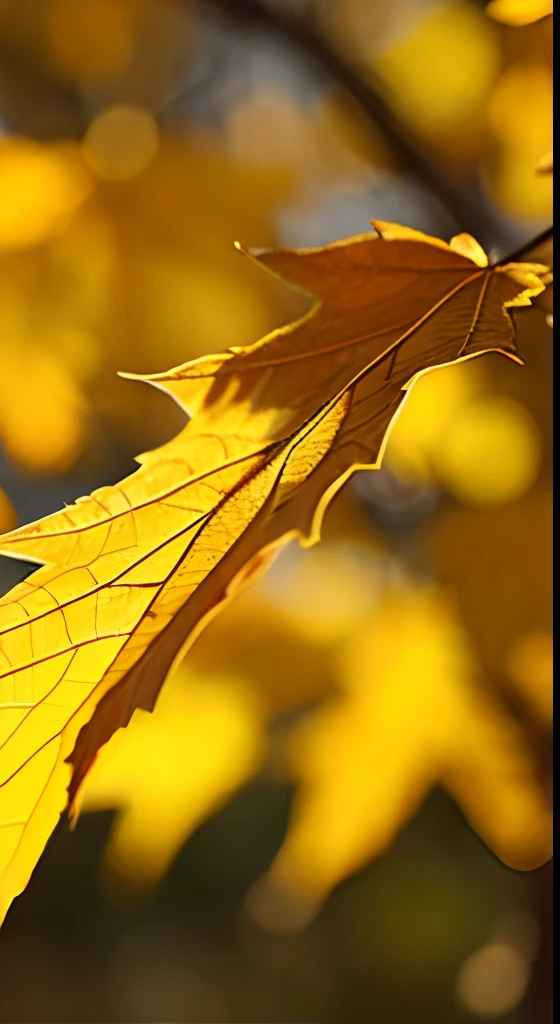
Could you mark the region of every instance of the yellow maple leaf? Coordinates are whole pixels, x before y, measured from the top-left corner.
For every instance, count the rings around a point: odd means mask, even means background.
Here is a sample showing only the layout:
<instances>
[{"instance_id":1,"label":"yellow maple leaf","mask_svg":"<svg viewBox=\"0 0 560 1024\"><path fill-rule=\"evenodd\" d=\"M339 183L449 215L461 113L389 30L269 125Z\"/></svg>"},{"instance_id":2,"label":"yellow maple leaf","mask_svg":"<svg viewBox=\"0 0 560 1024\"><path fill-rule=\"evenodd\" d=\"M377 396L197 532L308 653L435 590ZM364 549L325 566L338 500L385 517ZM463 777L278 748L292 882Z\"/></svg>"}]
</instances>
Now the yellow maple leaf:
<instances>
[{"instance_id":1,"label":"yellow maple leaf","mask_svg":"<svg viewBox=\"0 0 560 1024\"><path fill-rule=\"evenodd\" d=\"M367 628L345 646L341 660L343 692L297 726L291 740L291 764L298 788L287 836L268 874L256 884L249 897L249 910L263 924L276 930L295 930L305 924L331 889L345 876L382 852L438 782L455 798L476 830L506 863L519 869L535 868L550 857L551 820L532 757L519 726L481 683L480 671L446 593L432 587L418 590L394 588L388 591Z\"/></svg>"},{"instance_id":2,"label":"yellow maple leaf","mask_svg":"<svg viewBox=\"0 0 560 1024\"><path fill-rule=\"evenodd\" d=\"M319 300L308 315L251 346L199 359L169 372L145 378L174 397L193 418L174 440L139 458L141 469L115 486L100 489L58 513L8 534L0 542L1 553L45 563L0 602L0 803L2 880L0 914L26 885L38 857L63 808L76 815L81 784L100 748L139 706L151 711L167 673L221 604L265 569L280 546L296 534L304 546L316 542L323 514L334 494L357 468L378 467L388 429L414 378L429 367L495 350L519 362L511 309L528 305L543 289L548 268L538 264L489 265L483 250L470 235L458 235L449 243L397 225L375 222L376 231L318 249L266 251L254 256L262 265Z\"/></svg>"},{"instance_id":3,"label":"yellow maple leaf","mask_svg":"<svg viewBox=\"0 0 560 1024\"><path fill-rule=\"evenodd\" d=\"M542 19L553 13L553 0L491 0L486 9L487 13L500 22L516 26L523 26Z\"/></svg>"}]
</instances>

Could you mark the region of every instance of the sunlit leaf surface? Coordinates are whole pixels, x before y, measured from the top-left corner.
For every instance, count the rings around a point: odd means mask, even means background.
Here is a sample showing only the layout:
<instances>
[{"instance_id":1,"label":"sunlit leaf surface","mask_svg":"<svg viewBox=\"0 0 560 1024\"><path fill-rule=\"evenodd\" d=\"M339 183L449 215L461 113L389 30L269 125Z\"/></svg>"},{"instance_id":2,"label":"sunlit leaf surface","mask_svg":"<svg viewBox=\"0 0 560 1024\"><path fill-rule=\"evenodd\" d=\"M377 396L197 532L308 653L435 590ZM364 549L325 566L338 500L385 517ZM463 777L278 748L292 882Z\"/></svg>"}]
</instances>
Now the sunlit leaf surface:
<instances>
[{"instance_id":1,"label":"sunlit leaf surface","mask_svg":"<svg viewBox=\"0 0 560 1024\"><path fill-rule=\"evenodd\" d=\"M49 517L2 538L2 553L45 563L0 603L0 665L2 741L0 771L2 911L25 884L63 808L77 813L81 784L100 748L138 707L151 710L168 671L205 623L227 598L264 570L279 547L296 533L305 546L318 539L321 520L328 502L357 467L378 467L389 427L415 375L430 367L493 350L518 360L511 309L526 305L543 290L547 268L534 263L490 267L481 247L468 235L457 236L449 244L397 225L375 222L376 234L363 235L316 250L262 252L254 257L265 267L319 300L309 314L252 346L201 359L147 379L173 396L192 417L182 432L167 445L140 457L141 469L116 486L104 488Z\"/></svg>"}]
</instances>

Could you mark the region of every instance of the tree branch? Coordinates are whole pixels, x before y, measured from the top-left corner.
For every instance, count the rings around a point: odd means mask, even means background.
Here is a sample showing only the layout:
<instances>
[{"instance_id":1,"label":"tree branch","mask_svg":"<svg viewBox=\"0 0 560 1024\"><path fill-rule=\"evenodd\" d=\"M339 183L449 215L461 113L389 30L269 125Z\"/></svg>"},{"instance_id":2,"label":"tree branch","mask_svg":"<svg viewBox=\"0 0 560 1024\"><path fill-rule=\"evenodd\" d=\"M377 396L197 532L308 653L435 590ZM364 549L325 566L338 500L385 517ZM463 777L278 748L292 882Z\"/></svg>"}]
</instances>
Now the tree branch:
<instances>
[{"instance_id":1,"label":"tree branch","mask_svg":"<svg viewBox=\"0 0 560 1024\"><path fill-rule=\"evenodd\" d=\"M498 265L503 265L510 262L522 262L524 257L529 255L548 242L552 242L553 234L553 227L551 226L544 230L532 239L520 247L514 252L501 259Z\"/></svg>"},{"instance_id":2,"label":"tree branch","mask_svg":"<svg viewBox=\"0 0 560 1024\"><path fill-rule=\"evenodd\" d=\"M0 47L0 93L1 101L0 114L9 130L41 140L56 138L79 138L88 126L79 91L54 81L37 69L18 63L11 54Z\"/></svg>"},{"instance_id":3,"label":"tree branch","mask_svg":"<svg viewBox=\"0 0 560 1024\"><path fill-rule=\"evenodd\" d=\"M310 21L277 6L271 6L261 0L200 0L206 6L218 10L229 19L269 31L284 39L311 57L334 77L357 102L368 118L378 126L408 168L446 210L459 230L468 231L476 236L486 248L509 249L515 242L514 233L497 213L484 195L478 182L474 181L467 187L457 186L432 162L413 130L397 115L389 99L386 86L368 71L367 82L361 75L324 36L318 33Z\"/></svg>"}]
</instances>

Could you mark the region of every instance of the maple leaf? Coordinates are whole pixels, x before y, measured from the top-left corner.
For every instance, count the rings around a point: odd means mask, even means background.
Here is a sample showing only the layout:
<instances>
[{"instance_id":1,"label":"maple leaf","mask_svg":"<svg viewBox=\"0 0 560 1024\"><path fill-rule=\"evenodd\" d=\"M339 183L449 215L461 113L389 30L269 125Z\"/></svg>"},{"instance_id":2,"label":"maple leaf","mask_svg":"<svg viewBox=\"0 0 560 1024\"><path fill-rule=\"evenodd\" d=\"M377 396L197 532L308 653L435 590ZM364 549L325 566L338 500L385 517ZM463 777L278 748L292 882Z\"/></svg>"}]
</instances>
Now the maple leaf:
<instances>
[{"instance_id":1,"label":"maple leaf","mask_svg":"<svg viewBox=\"0 0 560 1024\"><path fill-rule=\"evenodd\" d=\"M480 669L446 592L436 587L410 589L394 587L386 592L370 623L342 649L339 657L342 691L296 726L290 739L289 757L297 788L286 838L268 872L248 895L248 909L258 922L272 930L289 931L304 927L334 886L383 851L424 801L430 790L439 782L459 804L475 829L506 863L518 869L536 868L550 857L551 815L538 780L534 759L519 726L500 702L480 684Z\"/></svg>"},{"instance_id":2,"label":"maple leaf","mask_svg":"<svg viewBox=\"0 0 560 1024\"><path fill-rule=\"evenodd\" d=\"M167 673L220 605L264 570L280 546L296 535L305 547L317 541L323 513L336 492L356 469L378 467L389 427L414 378L425 369L492 350L518 360L511 309L528 305L543 289L548 268L538 264L491 265L473 237L459 234L448 244L414 230L375 221L376 231L317 249L265 251L252 255L261 265L319 300L307 315L247 348L236 348L145 378L174 397L192 417L175 439L138 459L142 468L114 487L102 488L60 512L6 535L0 542L0 552L44 564L0 602L0 709L2 728L0 756L1 914L27 883L37 859L64 807L75 821L82 783L100 748L138 707L151 711Z\"/></svg>"},{"instance_id":3,"label":"maple leaf","mask_svg":"<svg viewBox=\"0 0 560 1024\"><path fill-rule=\"evenodd\" d=\"M267 762L275 777L297 784L284 852L269 877L272 887L283 878L278 906L269 926L298 923L283 895L287 883L303 896L292 910L307 910L317 882L320 894L361 861L381 854L438 780L465 811L479 833L507 863L527 868L546 855L550 816L538 777L538 767L521 730L484 678L449 592L405 578L396 587L389 559L383 572L366 545L355 548L324 542L310 553L286 552L272 579L252 588L212 622L182 664L165 682L152 715L138 710L126 730L119 730L103 748L85 782L83 811L118 808L102 858L106 881L145 889L156 885L194 829L261 767L267 722L273 723L279 709L270 704L279 685L284 699L296 685L298 709L308 713L293 727L277 734ZM518 636L508 658L511 681L546 728L552 720L552 636L545 631ZM315 674L332 677L314 711L304 683ZM234 646L252 644L266 622L268 630L261 663ZM255 901L256 916L267 910L267 897ZM498 622L500 604L489 600ZM293 644L296 634L303 643L295 654Z\"/></svg>"}]
</instances>

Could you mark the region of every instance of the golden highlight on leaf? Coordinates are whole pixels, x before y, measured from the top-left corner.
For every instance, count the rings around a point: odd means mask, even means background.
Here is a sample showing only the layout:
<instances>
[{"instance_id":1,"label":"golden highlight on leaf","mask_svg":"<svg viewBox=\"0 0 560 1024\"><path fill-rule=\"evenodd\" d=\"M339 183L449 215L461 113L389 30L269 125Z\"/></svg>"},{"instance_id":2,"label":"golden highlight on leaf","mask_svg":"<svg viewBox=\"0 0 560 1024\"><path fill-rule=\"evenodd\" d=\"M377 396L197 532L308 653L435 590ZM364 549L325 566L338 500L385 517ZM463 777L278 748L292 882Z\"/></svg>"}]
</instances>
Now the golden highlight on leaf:
<instances>
[{"instance_id":1,"label":"golden highlight on leaf","mask_svg":"<svg viewBox=\"0 0 560 1024\"><path fill-rule=\"evenodd\" d=\"M262 266L318 300L307 315L247 348L237 348L144 378L173 396L192 418L174 440L139 458L140 469L117 485L100 489L61 511L0 538L0 553L44 564L0 601L0 917L27 883L41 851L65 806L75 819L83 781L101 746L141 708L151 710L168 673L208 620L231 595L263 572L279 547L296 534L305 547L318 540L322 516L333 495L356 469L379 467L388 430L415 377L429 368L495 350L519 362L511 310L526 305L543 290L544 265L524 263L490 267L475 239L461 234L449 244L416 231L376 220L376 231L316 249L266 251L251 255Z\"/></svg>"}]
</instances>

